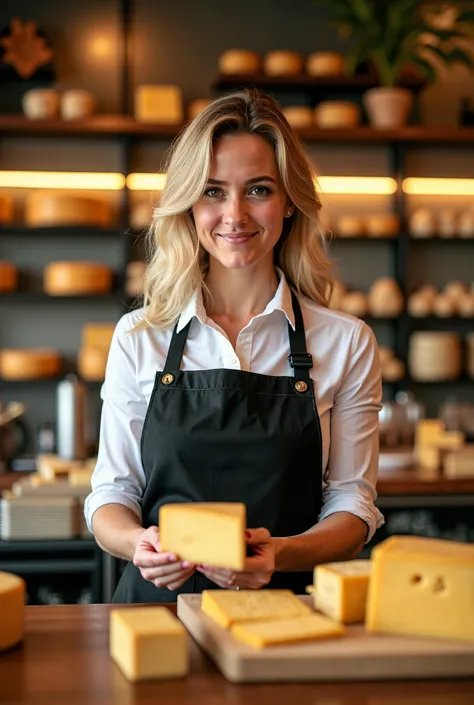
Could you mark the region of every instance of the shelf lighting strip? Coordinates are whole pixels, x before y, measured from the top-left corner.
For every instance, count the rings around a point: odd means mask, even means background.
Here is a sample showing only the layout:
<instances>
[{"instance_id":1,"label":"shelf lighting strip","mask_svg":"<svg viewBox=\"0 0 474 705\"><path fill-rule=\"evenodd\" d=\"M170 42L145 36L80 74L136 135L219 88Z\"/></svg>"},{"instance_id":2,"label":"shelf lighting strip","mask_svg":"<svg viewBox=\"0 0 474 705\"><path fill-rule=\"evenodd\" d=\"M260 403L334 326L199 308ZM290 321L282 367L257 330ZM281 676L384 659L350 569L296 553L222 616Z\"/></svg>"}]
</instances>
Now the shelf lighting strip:
<instances>
[{"instance_id":1,"label":"shelf lighting strip","mask_svg":"<svg viewBox=\"0 0 474 705\"><path fill-rule=\"evenodd\" d=\"M0 188L58 189L120 191L126 186L130 191L162 191L166 182L166 173L133 173L126 176L120 173L80 172L0 171ZM397 181L391 177L343 176L319 176L315 187L324 194L367 195L393 195L397 190ZM419 178L410 177L403 180L402 188L405 193L411 195L474 196L474 179L462 178Z\"/></svg>"}]
</instances>

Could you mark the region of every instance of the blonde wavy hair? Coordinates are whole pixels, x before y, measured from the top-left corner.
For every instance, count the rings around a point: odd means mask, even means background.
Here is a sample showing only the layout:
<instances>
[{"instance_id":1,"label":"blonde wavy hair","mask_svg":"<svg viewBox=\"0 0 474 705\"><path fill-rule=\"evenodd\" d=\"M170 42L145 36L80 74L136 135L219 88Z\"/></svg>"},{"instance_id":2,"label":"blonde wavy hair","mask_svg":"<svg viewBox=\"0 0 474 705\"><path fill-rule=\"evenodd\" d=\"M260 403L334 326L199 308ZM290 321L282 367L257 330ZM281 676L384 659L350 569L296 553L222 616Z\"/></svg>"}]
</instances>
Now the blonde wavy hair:
<instances>
[{"instance_id":1,"label":"blonde wavy hair","mask_svg":"<svg viewBox=\"0 0 474 705\"><path fill-rule=\"evenodd\" d=\"M197 288L204 286L210 258L199 242L191 210L205 190L209 174L214 141L224 134L243 132L261 136L273 148L281 181L290 201L295 207L293 215L285 219L282 234L274 253L275 264L281 268L290 286L298 293L324 306L328 306L334 280L333 265L327 254L327 245L319 217L321 203L315 188L315 173L298 137L288 123L276 101L270 96L254 90L242 90L227 94L215 100L189 124L173 143L166 161L167 178L159 206L154 209L151 225L146 235L148 256L148 263L144 280L144 315L133 330L151 327L166 328L174 324Z\"/></svg>"}]
</instances>

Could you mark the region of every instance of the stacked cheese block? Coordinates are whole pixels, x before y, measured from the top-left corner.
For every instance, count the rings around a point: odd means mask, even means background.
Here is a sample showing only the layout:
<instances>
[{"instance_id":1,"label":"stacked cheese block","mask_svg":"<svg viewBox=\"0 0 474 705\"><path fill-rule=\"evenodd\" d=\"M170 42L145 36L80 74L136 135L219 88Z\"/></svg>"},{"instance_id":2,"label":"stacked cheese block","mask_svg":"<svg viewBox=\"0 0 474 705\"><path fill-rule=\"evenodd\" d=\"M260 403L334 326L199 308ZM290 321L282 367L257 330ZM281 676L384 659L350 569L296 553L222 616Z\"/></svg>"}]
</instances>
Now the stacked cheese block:
<instances>
[{"instance_id":1,"label":"stacked cheese block","mask_svg":"<svg viewBox=\"0 0 474 705\"><path fill-rule=\"evenodd\" d=\"M418 465L425 474L437 475L442 468L445 477L451 478L474 476L474 444L466 444L464 432L456 431L447 431L444 422L438 419L426 419L418 422L415 433L415 454Z\"/></svg>"},{"instance_id":2,"label":"stacked cheese block","mask_svg":"<svg viewBox=\"0 0 474 705\"><path fill-rule=\"evenodd\" d=\"M52 349L2 349L0 352L0 377L10 380L27 380L56 377L60 373L61 367L61 357L59 353Z\"/></svg>"},{"instance_id":3,"label":"stacked cheese block","mask_svg":"<svg viewBox=\"0 0 474 705\"><path fill-rule=\"evenodd\" d=\"M104 379L109 350L115 328L115 324L111 323L107 324L91 323L84 326L82 333L82 345L78 355L78 372L83 379L90 381L100 381Z\"/></svg>"},{"instance_id":4,"label":"stacked cheese block","mask_svg":"<svg viewBox=\"0 0 474 705\"><path fill-rule=\"evenodd\" d=\"M15 646L21 642L24 636L24 624L26 593L26 586L23 579L10 573L0 572L0 652L6 650Z\"/></svg>"},{"instance_id":5,"label":"stacked cheese block","mask_svg":"<svg viewBox=\"0 0 474 705\"><path fill-rule=\"evenodd\" d=\"M44 291L51 296L83 296L109 293L113 286L113 274L111 268L98 262L51 262L44 268L43 281Z\"/></svg>"}]
</instances>

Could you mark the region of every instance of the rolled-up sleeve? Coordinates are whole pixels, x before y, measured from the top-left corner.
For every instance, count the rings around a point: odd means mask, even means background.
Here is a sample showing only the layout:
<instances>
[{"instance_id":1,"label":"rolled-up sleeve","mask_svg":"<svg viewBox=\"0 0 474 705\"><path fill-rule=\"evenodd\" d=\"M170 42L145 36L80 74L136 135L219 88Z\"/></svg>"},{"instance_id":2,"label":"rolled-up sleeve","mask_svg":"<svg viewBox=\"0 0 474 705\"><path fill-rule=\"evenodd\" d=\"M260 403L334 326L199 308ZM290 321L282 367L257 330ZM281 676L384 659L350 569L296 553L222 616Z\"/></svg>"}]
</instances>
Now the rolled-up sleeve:
<instances>
[{"instance_id":1,"label":"rolled-up sleeve","mask_svg":"<svg viewBox=\"0 0 474 705\"><path fill-rule=\"evenodd\" d=\"M366 542L370 541L375 532L384 522L383 516L375 505L379 449L378 413L381 407L382 390L381 375L377 344L372 330L363 322L359 320L354 332L343 381L335 396L330 425L330 449L323 493L323 506L319 519L323 519L336 512L349 512L361 518L368 526Z\"/></svg>"},{"instance_id":2,"label":"rolled-up sleeve","mask_svg":"<svg viewBox=\"0 0 474 705\"><path fill-rule=\"evenodd\" d=\"M135 334L127 333L132 326L129 313L121 318L115 329L108 357L104 383L101 390L102 406L98 455L97 463L92 476L92 491L86 499L84 509L87 526L92 532L92 518L95 511L103 505L117 503L130 508L141 519L141 501L145 486L145 476L142 465L140 451L140 442L147 406L146 400L137 385L135 345Z\"/></svg>"}]
</instances>

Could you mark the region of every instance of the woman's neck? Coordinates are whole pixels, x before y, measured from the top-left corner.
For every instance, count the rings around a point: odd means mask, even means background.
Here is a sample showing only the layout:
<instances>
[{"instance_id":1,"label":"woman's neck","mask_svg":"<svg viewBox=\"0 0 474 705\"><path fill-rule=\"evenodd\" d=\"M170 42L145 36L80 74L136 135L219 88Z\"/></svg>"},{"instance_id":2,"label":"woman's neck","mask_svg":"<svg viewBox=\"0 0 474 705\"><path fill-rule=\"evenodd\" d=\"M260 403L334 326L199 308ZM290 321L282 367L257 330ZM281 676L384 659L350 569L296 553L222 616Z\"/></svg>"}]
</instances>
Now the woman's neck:
<instances>
[{"instance_id":1,"label":"woman's neck","mask_svg":"<svg viewBox=\"0 0 474 705\"><path fill-rule=\"evenodd\" d=\"M278 276L272 263L268 266L262 267L238 269L230 269L223 267L220 263L211 260L205 283L211 295L211 299L204 291L206 312L212 318L216 317L225 318L231 321L248 321L263 311L274 296L278 286Z\"/></svg>"}]
</instances>

